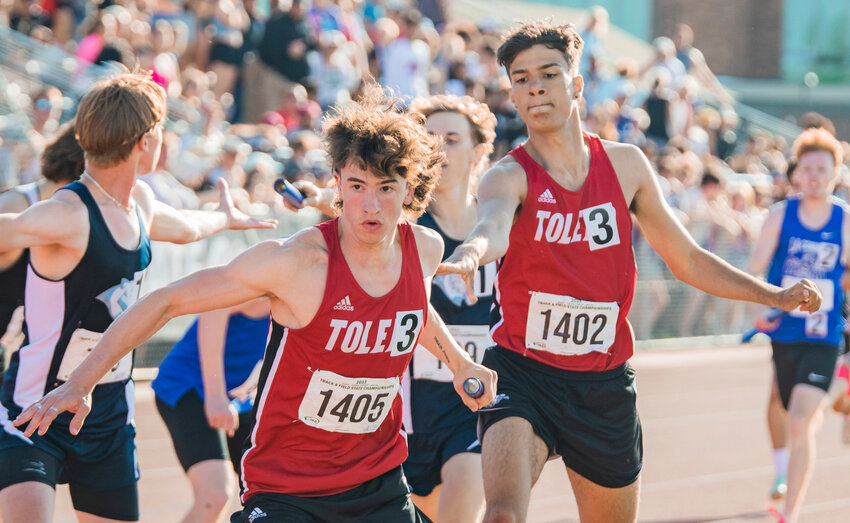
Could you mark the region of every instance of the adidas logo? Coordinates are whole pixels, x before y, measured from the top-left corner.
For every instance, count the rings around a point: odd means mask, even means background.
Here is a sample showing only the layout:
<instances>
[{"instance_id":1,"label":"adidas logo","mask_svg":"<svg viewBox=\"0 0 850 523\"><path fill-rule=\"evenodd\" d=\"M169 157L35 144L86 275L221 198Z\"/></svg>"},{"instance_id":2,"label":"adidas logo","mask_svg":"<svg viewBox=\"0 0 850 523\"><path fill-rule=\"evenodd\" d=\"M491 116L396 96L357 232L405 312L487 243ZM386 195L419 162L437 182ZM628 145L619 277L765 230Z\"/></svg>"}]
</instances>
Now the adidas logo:
<instances>
[{"instance_id":1,"label":"adidas logo","mask_svg":"<svg viewBox=\"0 0 850 523\"><path fill-rule=\"evenodd\" d=\"M354 307L351 304L349 296L347 296L340 301L332 308L335 310L354 311Z\"/></svg>"},{"instance_id":2,"label":"adidas logo","mask_svg":"<svg viewBox=\"0 0 850 523\"><path fill-rule=\"evenodd\" d=\"M249 523L253 523L253 521L259 518L267 517L267 514L258 507L255 507L249 515L248 518Z\"/></svg>"},{"instance_id":3,"label":"adidas logo","mask_svg":"<svg viewBox=\"0 0 850 523\"><path fill-rule=\"evenodd\" d=\"M538 201L540 202L553 204L557 203L554 197L549 189L547 189L538 197Z\"/></svg>"}]
</instances>

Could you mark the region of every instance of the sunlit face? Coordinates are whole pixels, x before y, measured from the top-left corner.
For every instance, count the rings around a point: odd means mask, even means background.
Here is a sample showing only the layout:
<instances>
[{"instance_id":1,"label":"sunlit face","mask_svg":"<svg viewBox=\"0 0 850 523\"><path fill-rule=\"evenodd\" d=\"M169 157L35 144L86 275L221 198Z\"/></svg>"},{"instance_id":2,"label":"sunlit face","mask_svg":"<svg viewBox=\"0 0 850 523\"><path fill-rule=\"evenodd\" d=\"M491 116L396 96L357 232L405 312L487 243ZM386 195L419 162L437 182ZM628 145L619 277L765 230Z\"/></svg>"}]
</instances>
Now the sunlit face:
<instances>
[{"instance_id":1,"label":"sunlit face","mask_svg":"<svg viewBox=\"0 0 850 523\"><path fill-rule=\"evenodd\" d=\"M520 115L530 130L545 131L560 128L573 112L578 110L577 102L580 98L583 82L581 76L571 74L565 56L560 51L541 45L535 45L517 54L509 69L511 85L511 99Z\"/></svg>"},{"instance_id":2,"label":"sunlit face","mask_svg":"<svg viewBox=\"0 0 850 523\"><path fill-rule=\"evenodd\" d=\"M799 159L798 165L793 175L794 186L805 197L822 197L832 194L836 178L836 171L832 154L827 151L814 151L803 154Z\"/></svg>"},{"instance_id":3,"label":"sunlit face","mask_svg":"<svg viewBox=\"0 0 850 523\"><path fill-rule=\"evenodd\" d=\"M403 205L412 202L414 187L400 177L386 178L375 176L369 169L363 170L349 163L334 174L340 197L343 203L341 219L345 221L347 229L353 231L355 237L366 243L378 243L392 236L402 213Z\"/></svg>"},{"instance_id":4,"label":"sunlit face","mask_svg":"<svg viewBox=\"0 0 850 523\"><path fill-rule=\"evenodd\" d=\"M451 187L458 183L468 183L470 175L474 169L479 158L476 153L476 145L473 138L472 126L469 121L464 115L454 112L439 112L431 115L426 119L425 126L429 134L440 136L443 140L442 150L446 155L446 160L442 167L442 173L437 187L442 188Z\"/></svg>"}]
</instances>

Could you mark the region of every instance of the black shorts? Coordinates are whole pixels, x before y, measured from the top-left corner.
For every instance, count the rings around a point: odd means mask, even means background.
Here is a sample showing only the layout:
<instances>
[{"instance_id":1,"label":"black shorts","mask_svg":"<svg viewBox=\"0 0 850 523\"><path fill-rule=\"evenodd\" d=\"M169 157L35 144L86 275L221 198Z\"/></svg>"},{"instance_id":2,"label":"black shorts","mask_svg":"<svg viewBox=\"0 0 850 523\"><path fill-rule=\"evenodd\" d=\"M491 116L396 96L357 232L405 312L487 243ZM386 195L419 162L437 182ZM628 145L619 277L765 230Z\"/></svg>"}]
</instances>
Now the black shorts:
<instances>
[{"instance_id":1,"label":"black shorts","mask_svg":"<svg viewBox=\"0 0 850 523\"><path fill-rule=\"evenodd\" d=\"M783 405L787 411L793 387L798 384L807 384L828 391L834 375L840 350L837 346L819 343L803 342L787 343L772 341L774 363L777 383Z\"/></svg>"},{"instance_id":2,"label":"black shorts","mask_svg":"<svg viewBox=\"0 0 850 523\"><path fill-rule=\"evenodd\" d=\"M223 431L210 427L204 411L204 403L195 390L190 390L172 407L156 396L156 406L170 433L177 456L185 472L196 463L208 460L230 460L238 476L241 470L241 459L243 446L251 431L252 415L250 411L239 415L239 427L233 437L228 438Z\"/></svg>"},{"instance_id":3,"label":"black shorts","mask_svg":"<svg viewBox=\"0 0 850 523\"><path fill-rule=\"evenodd\" d=\"M300 497L277 493L257 493L248 499L242 511L234 513L230 518L231 523L263 523L267 522L306 523L367 522L382 523L430 523L430 520L415 507L411 499L407 484L401 466L396 468L354 488L338 494L314 497Z\"/></svg>"},{"instance_id":4,"label":"black shorts","mask_svg":"<svg viewBox=\"0 0 850 523\"><path fill-rule=\"evenodd\" d=\"M642 464L642 431L636 408L635 373L627 363L618 368L602 372L579 372L562 370L527 358L501 347L497 346L486 351L482 364L498 372L499 377L498 392L501 399L492 408L479 410L479 438L482 442L487 429L500 420L511 417L521 417L530 423L534 431L546 444L551 459L561 456L567 467L596 484L610 488L620 488L631 484L638 479Z\"/></svg>"},{"instance_id":5,"label":"black shorts","mask_svg":"<svg viewBox=\"0 0 850 523\"><path fill-rule=\"evenodd\" d=\"M74 508L79 511L102 517L126 521L137 521L139 516L137 481L139 476L134 439L135 429L129 425L113 433L99 436L82 435L73 437L65 428L53 427L44 436L32 435L29 442L7 431L0 431L0 490L13 485L33 481L43 483L53 487L58 483L68 483Z\"/></svg>"},{"instance_id":6,"label":"black shorts","mask_svg":"<svg viewBox=\"0 0 850 523\"><path fill-rule=\"evenodd\" d=\"M452 457L461 453L468 452L480 454L481 448L476 435L476 420L473 418L467 423L452 427L437 433L414 433L408 435L408 457L404 464L404 471L413 493L419 496L428 496L436 486L442 483L441 472L442 466Z\"/></svg>"}]
</instances>

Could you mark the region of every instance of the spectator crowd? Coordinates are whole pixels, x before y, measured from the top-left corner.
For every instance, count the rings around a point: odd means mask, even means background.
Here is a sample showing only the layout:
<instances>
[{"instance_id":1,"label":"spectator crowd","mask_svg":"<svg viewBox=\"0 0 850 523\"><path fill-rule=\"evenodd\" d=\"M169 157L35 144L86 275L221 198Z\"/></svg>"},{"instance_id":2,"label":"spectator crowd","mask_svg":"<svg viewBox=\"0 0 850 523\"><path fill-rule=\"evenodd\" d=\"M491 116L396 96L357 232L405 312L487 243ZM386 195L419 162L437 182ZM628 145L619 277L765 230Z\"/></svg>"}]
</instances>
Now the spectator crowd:
<instances>
[{"instance_id":1,"label":"spectator crowd","mask_svg":"<svg viewBox=\"0 0 850 523\"><path fill-rule=\"evenodd\" d=\"M508 78L495 59L502 29L495 19L452 20L445 0L104 0L0 0L0 25L27 37L39 50L73 55L77 70L115 61L130 69L146 69L168 94L170 106L178 108L167 125L159 162L154 171L141 176L160 199L177 208L193 209L218 202L217 179L224 178L231 186L237 206L253 215L287 213L272 187L275 178L306 179L322 187L333 181L319 135L323 115L334 106L348 103L372 80L408 102L417 96L440 93L467 95L486 103L497 119L494 162L524 139L524 126L511 105ZM598 7L590 9L585 20L575 20L586 46L580 67L585 83L583 112L585 129L605 139L638 144L654 166L666 198L695 240L742 269L770 205L794 191L789 179L788 140L779 134L744 132L730 95L720 84L694 43L693 30L681 23L671 35L653 40L654 58L645 64L607 50L608 12ZM25 90L0 81L15 106L28 116L29 126L0 114L0 191L38 179L40 152L64 121L73 117L75 97L45 82ZM698 334L711 331L711 322L740 331L752 317L729 307L709 315L713 303L704 295L674 296L666 281L672 277L637 230L635 244L641 281L637 290L654 307L635 307L634 325L639 338ZM684 300L679 321L673 324L660 321L670 300ZM797 123L802 127L835 128L822 116L810 112ZM835 193L846 201L850 195L850 173L845 165ZM0 55L0 80L18 65ZM843 142L844 158L850 158L850 144Z\"/></svg>"}]
</instances>

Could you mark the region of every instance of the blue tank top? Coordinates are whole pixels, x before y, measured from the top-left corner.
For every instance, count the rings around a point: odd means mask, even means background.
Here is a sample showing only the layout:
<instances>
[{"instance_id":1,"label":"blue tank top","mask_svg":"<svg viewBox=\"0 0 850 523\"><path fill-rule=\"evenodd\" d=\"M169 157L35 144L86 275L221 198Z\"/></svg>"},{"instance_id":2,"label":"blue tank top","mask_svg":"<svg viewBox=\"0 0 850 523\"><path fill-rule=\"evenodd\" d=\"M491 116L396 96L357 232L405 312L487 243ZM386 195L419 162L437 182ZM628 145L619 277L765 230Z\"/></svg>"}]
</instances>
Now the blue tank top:
<instances>
[{"instance_id":1,"label":"blue tank top","mask_svg":"<svg viewBox=\"0 0 850 523\"><path fill-rule=\"evenodd\" d=\"M42 277L31 264L27 268L25 295L25 339L21 349L13 354L2 388L2 404L13 414L34 402L61 384L84 359L112 322L138 299L143 275L151 260L150 240L137 208L136 213L141 233L138 247L124 250L113 238L97 204L84 184L76 181L59 190L70 190L76 194L88 209L89 237L85 253L75 268L61 280L52 280ZM133 356L131 351L99 381L92 394L92 409L81 432L90 435L109 433L132 422L134 389L131 377ZM54 422L55 430L66 430L74 414L62 413Z\"/></svg>"},{"instance_id":2,"label":"blue tank top","mask_svg":"<svg viewBox=\"0 0 850 523\"><path fill-rule=\"evenodd\" d=\"M156 379L151 383L157 397L171 406L175 406L181 397L191 390L195 390L200 398L204 398L203 384L198 347L198 322L196 319L184 335L171 350L161 364ZM224 353L225 382L227 390L237 387L247 379L255 366L263 357L269 329L269 318L252 319L242 314L234 314L229 317L226 333Z\"/></svg>"},{"instance_id":3,"label":"blue tank top","mask_svg":"<svg viewBox=\"0 0 850 523\"><path fill-rule=\"evenodd\" d=\"M416 350L405 378L404 427L408 433L416 432L431 433L455 426L465 422L474 422L476 415L463 404L453 387L451 372L424 347L419 346ZM492 291L496 273L496 262L479 267L475 283L475 291L478 301L473 304L466 298L465 284L458 275L435 276L432 282L430 302L442 318L460 345L479 363L483 357L483 353L492 343L489 336L489 318L492 301ZM446 235L427 211L418 220L418 224L432 229L441 235L445 244L444 259L450 255L461 242Z\"/></svg>"},{"instance_id":4,"label":"blue tank top","mask_svg":"<svg viewBox=\"0 0 850 523\"><path fill-rule=\"evenodd\" d=\"M844 208L839 200L833 198L833 209L830 219L820 230L807 229L799 220L799 198L792 198L787 201L779 242L768 271L767 282L782 287L788 286L805 277L815 282L823 295L823 302L819 311L813 314L797 311L793 311L782 319L778 328L768 334L772 340L780 342L798 342L805 341L840 346L843 324L842 312L844 299L840 281L846 267L841 258L843 246L842 231Z\"/></svg>"}]
</instances>

